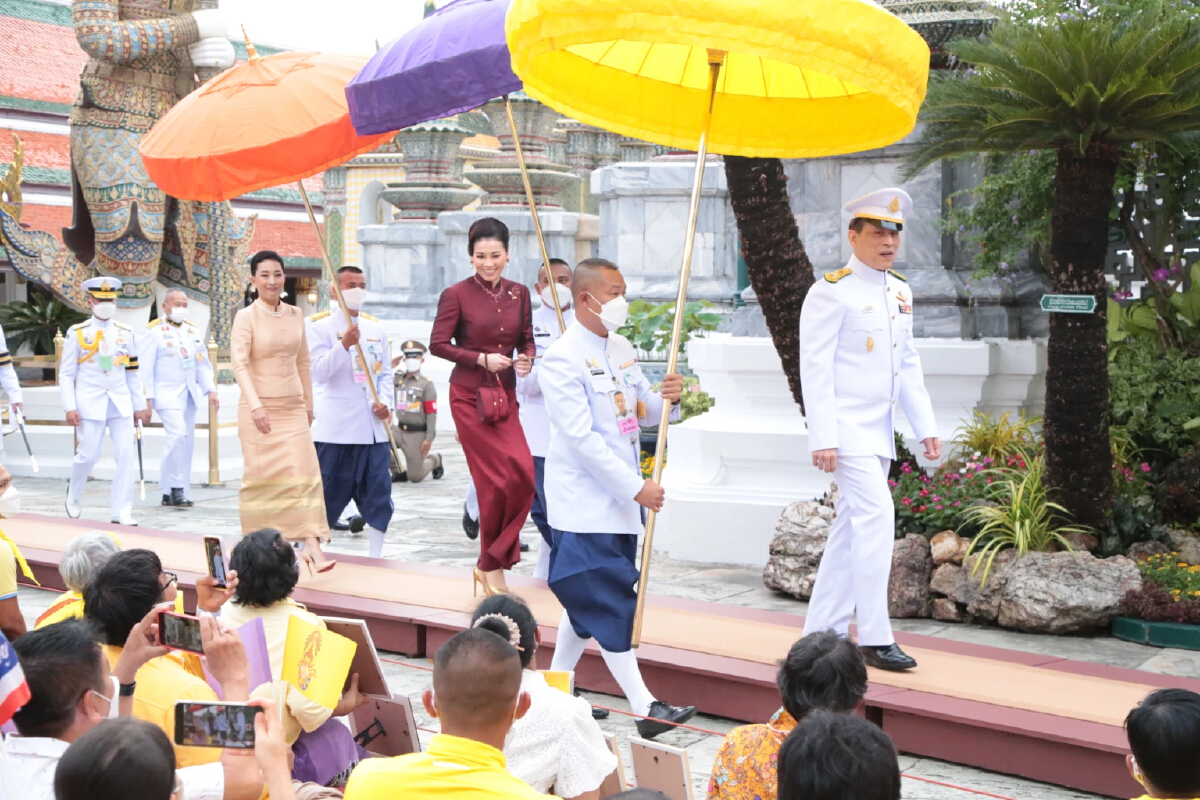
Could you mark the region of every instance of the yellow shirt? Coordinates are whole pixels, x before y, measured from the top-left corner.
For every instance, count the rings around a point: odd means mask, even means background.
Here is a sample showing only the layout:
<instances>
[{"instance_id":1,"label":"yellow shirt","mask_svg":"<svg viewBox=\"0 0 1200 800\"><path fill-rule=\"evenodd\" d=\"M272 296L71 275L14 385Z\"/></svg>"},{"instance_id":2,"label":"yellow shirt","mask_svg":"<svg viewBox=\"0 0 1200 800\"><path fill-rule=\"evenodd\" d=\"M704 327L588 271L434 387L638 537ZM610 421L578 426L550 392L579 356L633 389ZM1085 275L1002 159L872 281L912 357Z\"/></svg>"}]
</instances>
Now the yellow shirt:
<instances>
[{"instance_id":1,"label":"yellow shirt","mask_svg":"<svg viewBox=\"0 0 1200 800\"><path fill-rule=\"evenodd\" d=\"M17 596L17 563L15 553L4 543L0 543L0 600L9 599Z\"/></svg>"},{"instance_id":2,"label":"yellow shirt","mask_svg":"<svg viewBox=\"0 0 1200 800\"><path fill-rule=\"evenodd\" d=\"M67 591L58 597L52 605L36 620L34 629L37 630L62 621L84 617L84 602L81 594L73 591ZM176 594L175 609L177 613L185 613L183 602L183 594L181 591Z\"/></svg>"},{"instance_id":3,"label":"yellow shirt","mask_svg":"<svg viewBox=\"0 0 1200 800\"><path fill-rule=\"evenodd\" d=\"M183 701L217 702L218 698L212 688L201 678L192 673L181 661L169 655L151 660L139 669L136 676L137 685L134 694L133 717L149 722L161 728L173 743L175 730L175 702ZM218 761L223 751L219 748L184 747L175 745L177 767L197 766ZM122 648L105 645L103 649L111 667L119 659Z\"/></svg>"},{"instance_id":4,"label":"yellow shirt","mask_svg":"<svg viewBox=\"0 0 1200 800\"><path fill-rule=\"evenodd\" d=\"M353 771L345 792L345 800L387 800L394 797L428 798L445 796L449 800L472 800L479 799L541 800L549 796L538 793L507 771L505 757L501 751L477 741L443 734L433 736L426 751L392 758L369 759L360 763Z\"/></svg>"}]
</instances>

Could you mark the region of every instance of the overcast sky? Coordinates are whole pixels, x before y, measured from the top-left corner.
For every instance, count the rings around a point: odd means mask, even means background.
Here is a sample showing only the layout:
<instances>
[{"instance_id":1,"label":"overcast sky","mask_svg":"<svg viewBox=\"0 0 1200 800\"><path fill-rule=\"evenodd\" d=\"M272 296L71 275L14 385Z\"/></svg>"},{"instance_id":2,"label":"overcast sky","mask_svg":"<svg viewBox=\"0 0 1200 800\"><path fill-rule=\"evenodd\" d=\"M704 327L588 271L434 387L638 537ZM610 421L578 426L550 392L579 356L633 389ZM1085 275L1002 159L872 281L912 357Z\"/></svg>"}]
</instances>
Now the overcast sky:
<instances>
[{"instance_id":1,"label":"overcast sky","mask_svg":"<svg viewBox=\"0 0 1200 800\"><path fill-rule=\"evenodd\" d=\"M402 34L422 18L425 0L220 0L220 8L228 14L231 25L231 35L240 35L238 25L244 25L252 40L295 48L369 55L374 52L376 39L382 45Z\"/></svg>"}]
</instances>

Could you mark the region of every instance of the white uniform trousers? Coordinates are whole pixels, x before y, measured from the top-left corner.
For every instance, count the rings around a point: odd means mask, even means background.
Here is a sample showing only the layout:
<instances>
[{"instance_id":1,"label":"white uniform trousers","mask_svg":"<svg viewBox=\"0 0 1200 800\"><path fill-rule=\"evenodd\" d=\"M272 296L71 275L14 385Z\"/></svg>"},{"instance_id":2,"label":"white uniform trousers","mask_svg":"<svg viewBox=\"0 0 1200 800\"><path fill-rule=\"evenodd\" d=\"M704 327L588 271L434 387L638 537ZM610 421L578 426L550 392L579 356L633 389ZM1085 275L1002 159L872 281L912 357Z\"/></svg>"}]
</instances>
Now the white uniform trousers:
<instances>
[{"instance_id":1,"label":"white uniform trousers","mask_svg":"<svg viewBox=\"0 0 1200 800\"><path fill-rule=\"evenodd\" d=\"M840 495L806 616L804 635L827 629L844 636L848 635L851 618L856 614L858 643L865 646L882 646L894 643L888 612L888 584L894 544L894 505L887 481L891 460L880 456L839 456L834 475Z\"/></svg>"},{"instance_id":2,"label":"white uniform trousers","mask_svg":"<svg viewBox=\"0 0 1200 800\"><path fill-rule=\"evenodd\" d=\"M165 437L165 449L160 468L160 489L162 494L169 495L172 489L183 489L185 496L190 485L192 458L194 450L196 406L189 396L183 409L155 409L163 425Z\"/></svg>"},{"instance_id":3,"label":"white uniform trousers","mask_svg":"<svg viewBox=\"0 0 1200 800\"><path fill-rule=\"evenodd\" d=\"M82 420L78 432L78 445L73 461L68 495L76 503L80 503L87 478L100 454L105 430L109 430L115 461L115 474L112 482L110 499L112 520L128 519L131 515L136 462L133 417L122 417L110 399L107 421Z\"/></svg>"}]
</instances>

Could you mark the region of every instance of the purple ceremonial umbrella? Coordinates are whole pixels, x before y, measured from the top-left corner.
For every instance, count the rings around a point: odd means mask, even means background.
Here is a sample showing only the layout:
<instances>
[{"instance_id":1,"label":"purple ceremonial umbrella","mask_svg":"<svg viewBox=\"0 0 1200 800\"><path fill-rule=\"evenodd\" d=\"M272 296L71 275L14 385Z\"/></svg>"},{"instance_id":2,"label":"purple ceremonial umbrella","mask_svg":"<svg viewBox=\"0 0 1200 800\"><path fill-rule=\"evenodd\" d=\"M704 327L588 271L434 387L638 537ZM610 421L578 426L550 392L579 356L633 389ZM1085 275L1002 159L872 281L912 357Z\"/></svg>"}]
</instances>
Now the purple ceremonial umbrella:
<instances>
[{"instance_id":1,"label":"purple ceremonial umbrella","mask_svg":"<svg viewBox=\"0 0 1200 800\"><path fill-rule=\"evenodd\" d=\"M511 69L509 51L505 38L505 17L510 0L454 0L378 51L345 89L352 123L359 135L392 131L477 108L491 100L522 88L522 82Z\"/></svg>"}]
</instances>

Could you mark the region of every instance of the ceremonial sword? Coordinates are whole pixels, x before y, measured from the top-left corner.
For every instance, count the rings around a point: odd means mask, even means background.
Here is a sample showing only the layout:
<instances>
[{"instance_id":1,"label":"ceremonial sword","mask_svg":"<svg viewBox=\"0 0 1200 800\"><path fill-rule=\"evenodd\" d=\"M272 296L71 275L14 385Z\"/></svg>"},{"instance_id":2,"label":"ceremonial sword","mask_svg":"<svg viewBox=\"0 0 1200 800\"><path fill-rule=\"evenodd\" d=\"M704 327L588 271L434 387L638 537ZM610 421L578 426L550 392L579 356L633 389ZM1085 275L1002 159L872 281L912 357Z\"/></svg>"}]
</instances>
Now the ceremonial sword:
<instances>
[{"instance_id":1,"label":"ceremonial sword","mask_svg":"<svg viewBox=\"0 0 1200 800\"><path fill-rule=\"evenodd\" d=\"M17 428L20 432L26 448L29 455L33 472L38 472L39 468L32 450L25 426L23 417L21 413L18 409L10 407L10 412L17 425Z\"/></svg>"},{"instance_id":2,"label":"ceremonial sword","mask_svg":"<svg viewBox=\"0 0 1200 800\"><path fill-rule=\"evenodd\" d=\"M142 424L139 419L136 423L136 435L140 481L140 500L145 501L145 484L142 440Z\"/></svg>"}]
</instances>

